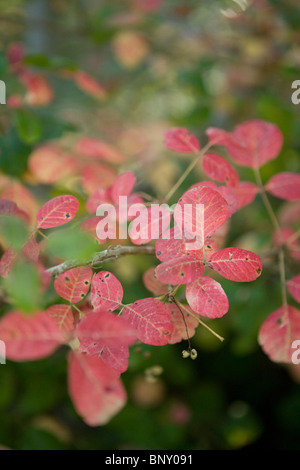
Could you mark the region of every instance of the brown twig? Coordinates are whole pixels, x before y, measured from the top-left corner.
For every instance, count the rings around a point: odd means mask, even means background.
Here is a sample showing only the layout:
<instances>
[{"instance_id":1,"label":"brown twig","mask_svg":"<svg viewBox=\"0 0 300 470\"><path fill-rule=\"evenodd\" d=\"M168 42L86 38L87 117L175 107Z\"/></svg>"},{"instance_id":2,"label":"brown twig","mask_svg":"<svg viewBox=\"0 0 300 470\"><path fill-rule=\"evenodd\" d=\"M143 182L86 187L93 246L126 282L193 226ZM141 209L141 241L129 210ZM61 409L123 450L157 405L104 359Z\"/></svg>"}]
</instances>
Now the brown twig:
<instances>
[{"instance_id":1,"label":"brown twig","mask_svg":"<svg viewBox=\"0 0 300 470\"><path fill-rule=\"evenodd\" d=\"M52 267L47 270L52 276L56 276L70 269L81 266L88 266L95 267L102 263L115 260L123 256L129 255L146 254L151 255L155 253L155 246L119 246L110 248L100 252L95 253L90 259L84 260L68 260L58 265Z\"/></svg>"}]
</instances>

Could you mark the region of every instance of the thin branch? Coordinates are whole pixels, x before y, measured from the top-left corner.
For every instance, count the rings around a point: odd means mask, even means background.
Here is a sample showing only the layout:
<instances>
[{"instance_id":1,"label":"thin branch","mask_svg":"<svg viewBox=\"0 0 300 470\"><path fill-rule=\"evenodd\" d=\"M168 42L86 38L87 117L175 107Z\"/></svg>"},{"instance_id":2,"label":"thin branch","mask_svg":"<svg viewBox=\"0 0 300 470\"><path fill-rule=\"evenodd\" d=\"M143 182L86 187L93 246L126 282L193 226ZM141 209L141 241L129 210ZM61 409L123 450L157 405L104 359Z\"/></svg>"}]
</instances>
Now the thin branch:
<instances>
[{"instance_id":1,"label":"thin branch","mask_svg":"<svg viewBox=\"0 0 300 470\"><path fill-rule=\"evenodd\" d=\"M263 201L272 223L275 231L277 231L280 238L280 246L278 251L278 255L280 278L282 295L282 299L284 310L286 316L288 311L287 308L288 305L287 300L286 280L285 267L285 255L283 245L284 241L282 235L281 228L274 211L269 200L262 181L259 169L257 167L254 171L257 183L261 190L261 194Z\"/></svg>"},{"instance_id":2,"label":"thin branch","mask_svg":"<svg viewBox=\"0 0 300 470\"><path fill-rule=\"evenodd\" d=\"M175 184L170 190L167 194L164 199L164 201L166 204L169 200L177 190L196 165L200 159L214 143L210 142L198 152L195 158L190 164L182 175Z\"/></svg>"},{"instance_id":3,"label":"thin branch","mask_svg":"<svg viewBox=\"0 0 300 470\"><path fill-rule=\"evenodd\" d=\"M212 329L197 316L187 308L188 307L180 302L177 303L180 303L181 308L183 309L190 315L195 319L204 327L209 331L222 342L224 341L224 338L217 333Z\"/></svg>"},{"instance_id":4,"label":"thin branch","mask_svg":"<svg viewBox=\"0 0 300 470\"><path fill-rule=\"evenodd\" d=\"M56 276L70 269L81 266L88 266L95 267L101 264L106 262L115 260L121 257L128 255L147 254L151 255L155 253L155 246L116 246L100 252L95 253L90 259L84 260L69 260L48 269L47 272L51 274L52 276Z\"/></svg>"}]
</instances>

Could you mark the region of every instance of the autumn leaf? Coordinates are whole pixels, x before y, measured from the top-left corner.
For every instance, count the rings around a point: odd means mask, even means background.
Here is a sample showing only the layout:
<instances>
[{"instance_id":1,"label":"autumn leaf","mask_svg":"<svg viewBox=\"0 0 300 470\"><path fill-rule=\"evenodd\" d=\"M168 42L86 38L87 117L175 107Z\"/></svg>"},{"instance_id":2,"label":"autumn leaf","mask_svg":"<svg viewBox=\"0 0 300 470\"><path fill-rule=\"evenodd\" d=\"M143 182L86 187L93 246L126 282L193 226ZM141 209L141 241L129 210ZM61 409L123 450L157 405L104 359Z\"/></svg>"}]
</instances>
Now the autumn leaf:
<instances>
[{"instance_id":1,"label":"autumn leaf","mask_svg":"<svg viewBox=\"0 0 300 470\"><path fill-rule=\"evenodd\" d=\"M215 270L225 278L238 282L249 282L254 280L259 277L262 271L262 262L258 255L250 251L239 248L225 248L214 253L208 261L208 266Z\"/></svg>"},{"instance_id":2,"label":"autumn leaf","mask_svg":"<svg viewBox=\"0 0 300 470\"><path fill-rule=\"evenodd\" d=\"M74 218L79 207L79 203L77 199L73 196L69 195L62 195L54 198L45 203L39 210L37 214L37 228L43 228L43 229L55 227L66 224L67 223Z\"/></svg>"}]
</instances>

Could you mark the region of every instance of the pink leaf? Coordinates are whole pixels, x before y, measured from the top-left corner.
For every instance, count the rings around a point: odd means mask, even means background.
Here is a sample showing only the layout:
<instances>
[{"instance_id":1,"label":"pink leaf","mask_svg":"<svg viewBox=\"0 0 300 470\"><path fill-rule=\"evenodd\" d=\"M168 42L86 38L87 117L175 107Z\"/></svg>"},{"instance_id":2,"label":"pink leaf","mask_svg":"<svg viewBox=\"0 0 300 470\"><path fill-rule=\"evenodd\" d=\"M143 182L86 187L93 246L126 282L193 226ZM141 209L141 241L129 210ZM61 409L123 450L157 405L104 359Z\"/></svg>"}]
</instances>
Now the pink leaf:
<instances>
[{"instance_id":1,"label":"pink leaf","mask_svg":"<svg viewBox=\"0 0 300 470\"><path fill-rule=\"evenodd\" d=\"M27 213L20 209L18 207L15 203L9 200L4 199L0 199L0 215L4 215L15 216L18 218L21 218L24 222L28 223L29 222L29 218Z\"/></svg>"},{"instance_id":2,"label":"pink leaf","mask_svg":"<svg viewBox=\"0 0 300 470\"><path fill-rule=\"evenodd\" d=\"M287 282L288 289L290 293L299 304L300 302L300 275L298 275L288 281Z\"/></svg>"},{"instance_id":3,"label":"pink leaf","mask_svg":"<svg viewBox=\"0 0 300 470\"><path fill-rule=\"evenodd\" d=\"M197 153L200 148L200 144L197 138L186 129L184 128L172 128L166 132L165 137L165 145L170 149L180 153Z\"/></svg>"},{"instance_id":4,"label":"pink leaf","mask_svg":"<svg viewBox=\"0 0 300 470\"><path fill-rule=\"evenodd\" d=\"M119 199L118 201L119 196L129 196L131 193L133 189L136 182L136 180L135 176L132 172L128 172L120 175L116 180L112 186L111 191L111 196L114 203L119 204Z\"/></svg>"},{"instance_id":5,"label":"pink leaf","mask_svg":"<svg viewBox=\"0 0 300 470\"><path fill-rule=\"evenodd\" d=\"M173 344L178 343L189 338L193 337L195 333L195 329L197 328L198 324L198 320L187 312L182 309L182 314L176 304L169 304L168 306L171 313L171 319L174 328L170 339L169 344ZM185 307L190 311L189 307ZM184 315L184 320L182 319ZM188 336L186 335L188 331Z\"/></svg>"},{"instance_id":6,"label":"pink leaf","mask_svg":"<svg viewBox=\"0 0 300 470\"><path fill-rule=\"evenodd\" d=\"M258 168L278 156L282 146L283 140L282 134L276 125L260 120L252 120L237 126L233 132L227 132L220 129L210 128L207 131L210 141L217 145L224 145L232 159L238 164L252 168Z\"/></svg>"},{"instance_id":7,"label":"pink leaf","mask_svg":"<svg viewBox=\"0 0 300 470\"><path fill-rule=\"evenodd\" d=\"M95 79L84 71L79 70L75 72L74 76L74 80L77 85L81 90L94 97L101 100L105 98L106 98L107 94L106 91L102 85Z\"/></svg>"},{"instance_id":8,"label":"pink leaf","mask_svg":"<svg viewBox=\"0 0 300 470\"><path fill-rule=\"evenodd\" d=\"M138 339L144 343L158 346L167 344L169 341L173 330L173 326L170 317L171 317L171 313L165 305L157 299L151 298L146 298L138 301L126 306L123 312L123 316L136 331Z\"/></svg>"},{"instance_id":9,"label":"pink leaf","mask_svg":"<svg viewBox=\"0 0 300 470\"><path fill-rule=\"evenodd\" d=\"M143 281L146 288L156 296L159 296L167 293L168 291L168 286L163 285L157 278L156 274L155 273L155 267L151 267L144 273L143 277Z\"/></svg>"},{"instance_id":10,"label":"pink leaf","mask_svg":"<svg viewBox=\"0 0 300 470\"><path fill-rule=\"evenodd\" d=\"M79 203L77 199L73 196L69 195L62 195L54 198L50 200L41 207L38 212L37 217L37 228L41 228L45 229L59 226L67 223L74 218L79 207Z\"/></svg>"},{"instance_id":11,"label":"pink leaf","mask_svg":"<svg viewBox=\"0 0 300 470\"><path fill-rule=\"evenodd\" d=\"M6 186L1 195L2 198L10 200L15 202L18 207L22 207L22 209L28 214L30 218L30 222L35 223L35 219L38 208L37 202L29 190L23 185L17 181L13 181Z\"/></svg>"},{"instance_id":12,"label":"pink leaf","mask_svg":"<svg viewBox=\"0 0 300 470\"><path fill-rule=\"evenodd\" d=\"M130 223L129 230L129 235L132 242L137 245L145 244L149 242L154 239L158 239L161 233L168 228L170 224L171 216L169 209L164 207L157 204L152 204L151 207L146 207L141 210L139 216Z\"/></svg>"},{"instance_id":13,"label":"pink leaf","mask_svg":"<svg viewBox=\"0 0 300 470\"><path fill-rule=\"evenodd\" d=\"M277 362L292 363L292 355L294 351L292 347L292 342L300 339L300 311L291 306L287 306L286 311L283 307L272 313L264 322L259 332L258 340L264 351L272 361Z\"/></svg>"},{"instance_id":14,"label":"pink leaf","mask_svg":"<svg viewBox=\"0 0 300 470\"><path fill-rule=\"evenodd\" d=\"M213 234L228 218L228 205L224 198L216 191L207 187L199 186L188 190L179 200L174 211L174 218L177 224L184 227L187 232L192 233L202 234L204 239ZM200 225L197 222L196 211L198 210L197 205L203 205L203 221L201 216L202 212L200 207L201 214L199 219ZM192 209L192 217L186 217L186 205L190 205Z\"/></svg>"},{"instance_id":15,"label":"pink leaf","mask_svg":"<svg viewBox=\"0 0 300 470\"><path fill-rule=\"evenodd\" d=\"M110 188L99 188L101 189L97 189L94 193L90 195L86 204L86 207L89 213L96 213L97 209L100 204L104 204L111 203L110 190Z\"/></svg>"},{"instance_id":16,"label":"pink leaf","mask_svg":"<svg viewBox=\"0 0 300 470\"><path fill-rule=\"evenodd\" d=\"M68 152L62 151L56 144L45 144L35 149L30 155L28 165L34 179L38 182L44 184L52 184L65 179L70 176L75 174L78 169L78 164L74 156L67 153Z\"/></svg>"},{"instance_id":17,"label":"pink leaf","mask_svg":"<svg viewBox=\"0 0 300 470\"><path fill-rule=\"evenodd\" d=\"M54 320L58 327L65 337L69 339L72 335L74 331L75 326L74 322L74 318L71 307L70 305L62 304L58 304L50 306L45 313L51 317Z\"/></svg>"},{"instance_id":18,"label":"pink leaf","mask_svg":"<svg viewBox=\"0 0 300 470\"><path fill-rule=\"evenodd\" d=\"M205 154L203 158L203 162L202 163L204 172L211 178L219 182L224 183L231 187L235 187L239 182L239 178L238 174L231 164L226 160L222 157L216 154Z\"/></svg>"},{"instance_id":19,"label":"pink leaf","mask_svg":"<svg viewBox=\"0 0 300 470\"><path fill-rule=\"evenodd\" d=\"M300 174L289 172L281 172L283 173L278 173L270 179L266 185L266 189L273 195L279 198L284 199L289 201L293 201L300 200Z\"/></svg>"},{"instance_id":20,"label":"pink leaf","mask_svg":"<svg viewBox=\"0 0 300 470\"><path fill-rule=\"evenodd\" d=\"M250 182L240 182L237 187L231 188L231 191L235 196L238 201L238 208L240 209L254 201L255 198L259 191L259 188L254 184Z\"/></svg>"},{"instance_id":21,"label":"pink leaf","mask_svg":"<svg viewBox=\"0 0 300 470\"><path fill-rule=\"evenodd\" d=\"M67 300L71 303L76 303L81 301L87 294L89 290L91 279L93 273L91 268L87 266L81 266L83 267L74 268L67 271L63 273L58 275L54 282L54 287L59 296Z\"/></svg>"},{"instance_id":22,"label":"pink leaf","mask_svg":"<svg viewBox=\"0 0 300 470\"><path fill-rule=\"evenodd\" d=\"M68 380L69 386L69 392L77 411L88 425L93 426L97 426L105 424L116 414L122 409L126 401L126 393L119 379L119 374L105 363L101 358L80 354L76 354L72 352L69 356L69 376Z\"/></svg>"},{"instance_id":23,"label":"pink leaf","mask_svg":"<svg viewBox=\"0 0 300 470\"><path fill-rule=\"evenodd\" d=\"M25 97L25 102L31 106L43 106L49 104L52 100L54 95L53 90L48 82L42 75L29 73L27 70L25 74L24 72L21 77L21 81L27 90Z\"/></svg>"},{"instance_id":24,"label":"pink leaf","mask_svg":"<svg viewBox=\"0 0 300 470\"><path fill-rule=\"evenodd\" d=\"M0 276L4 278L7 278L10 271L17 256L17 254L14 249L7 248L4 252L1 258L0 263Z\"/></svg>"},{"instance_id":25,"label":"pink leaf","mask_svg":"<svg viewBox=\"0 0 300 470\"><path fill-rule=\"evenodd\" d=\"M220 250L213 254L208 262L208 265L224 277L237 282L249 282L254 280L262 273L262 262L258 255L254 254L253 252L238 248L226 248L221 250Z\"/></svg>"},{"instance_id":26,"label":"pink leaf","mask_svg":"<svg viewBox=\"0 0 300 470\"><path fill-rule=\"evenodd\" d=\"M292 229L285 227L284 227L279 231L274 232L273 237L273 241L275 245L280 247L283 243L287 247L289 255L293 258L297 260L300 260L300 248L299 241L297 236L295 236L296 232Z\"/></svg>"},{"instance_id":27,"label":"pink leaf","mask_svg":"<svg viewBox=\"0 0 300 470\"><path fill-rule=\"evenodd\" d=\"M189 255L195 258L203 259L203 247L200 249L194 249L188 244L192 241L185 238L181 230L180 231L177 225L175 228L172 228L163 233L162 237L156 241L156 254L157 258L161 261L168 261L182 256ZM213 252L217 249L215 242L211 238L207 238L204 243L206 258L209 258Z\"/></svg>"},{"instance_id":28,"label":"pink leaf","mask_svg":"<svg viewBox=\"0 0 300 470\"><path fill-rule=\"evenodd\" d=\"M224 198L228 205L228 217L231 217L239 208L239 204L238 200L233 191L236 188L232 188L225 186L220 186L215 190Z\"/></svg>"},{"instance_id":29,"label":"pink leaf","mask_svg":"<svg viewBox=\"0 0 300 470\"><path fill-rule=\"evenodd\" d=\"M39 313L34 316L26 317L15 311L3 316L0 321L0 340L4 341L6 346L6 354L8 359L19 361L25 361L34 360L46 357L52 354L59 346L65 342L65 338L52 318L45 313Z\"/></svg>"},{"instance_id":30,"label":"pink leaf","mask_svg":"<svg viewBox=\"0 0 300 470\"><path fill-rule=\"evenodd\" d=\"M39 245L36 241L33 235L24 246L23 250L26 257L30 260L34 262L37 262L39 257Z\"/></svg>"},{"instance_id":31,"label":"pink leaf","mask_svg":"<svg viewBox=\"0 0 300 470\"><path fill-rule=\"evenodd\" d=\"M77 334L81 344L79 350L80 352L99 357L101 356L102 360L115 369L120 373L124 372L128 367L128 358L129 354L128 347L136 341L135 332L124 319L104 310L93 313L89 313L86 317L82 319L77 328Z\"/></svg>"},{"instance_id":32,"label":"pink leaf","mask_svg":"<svg viewBox=\"0 0 300 470\"><path fill-rule=\"evenodd\" d=\"M300 202L298 201L296 202L287 202L282 204L279 210L279 219L280 225L287 225L297 223L300 219Z\"/></svg>"},{"instance_id":33,"label":"pink leaf","mask_svg":"<svg viewBox=\"0 0 300 470\"><path fill-rule=\"evenodd\" d=\"M223 289L219 283L213 279L206 276L202 276L195 281L187 285L186 290L186 298L191 308L197 313L210 318L219 318L228 312L229 306L228 299Z\"/></svg>"},{"instance_id":34,"label":"pink leaf","mask_svg":"<svg viewBox=\"0 0 300 470\"><path fill-rule=\"evenodd\" d=\"M92 138L87 137L83 137L79 139L76 145L76 152L85 157L90 158L104 160L114 163L123 163L125 158L120 152L110 145L100 140Z\"/></svg>"},{"instance_id":35,"label":"pink leaf","mask_svg":"<svg viewBox=\"0 0 300 470\"><path fill-rule=\"evenodd\" d=\"M116 171L111 167L105 164L100 163L88 163L83 166L81 172L81 183L86 193L90 195L100 188L98 187L106 188L112 185L116 178Z\"/></svg>"},{"instance_id":36,"label":"pink leaf","mask_svg":"<svg viewBox=\"0 0 300 470\"><path fill-rule=\"evenodd\" d=\"M123 289L121 284L117 278L111 273L107 271L100 271L93 276L91 288L91 302L95 310L101 308L101 309L114 310L119 307L122 301L123 295Z\"/></svg>"},{"instance_id":37,"label":"pink leaf","mask_svg":"<svg viewBox=\"0 0 300 470\"><path fill-rule=\"evenodd\" d=\"M157 277L160 282L164 284L173 284L171 285L185 284L193 281L202 275L204 271L204 267L203 264L199 258L194 258L188 255L177 258L171 259L162 263L163 264L158 265L155 271Z\"/></svg>"}]
</instances>

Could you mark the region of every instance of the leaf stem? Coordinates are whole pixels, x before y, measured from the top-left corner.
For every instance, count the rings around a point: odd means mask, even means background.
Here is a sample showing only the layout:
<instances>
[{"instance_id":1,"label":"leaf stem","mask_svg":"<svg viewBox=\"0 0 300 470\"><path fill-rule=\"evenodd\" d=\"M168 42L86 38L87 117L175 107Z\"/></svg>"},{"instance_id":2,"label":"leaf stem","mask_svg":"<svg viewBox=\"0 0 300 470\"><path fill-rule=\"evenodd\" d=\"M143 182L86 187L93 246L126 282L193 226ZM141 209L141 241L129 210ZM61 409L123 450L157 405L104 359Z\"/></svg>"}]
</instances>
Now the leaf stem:
<instances>
[{"instance_id":1,"label":"leaf stem","mask_svg":"<svg viewBox=\"0 0 300 470\"><path fill-rule=\"evenodd\" d=\"M272 223L275 230L278 234L280 238L280 245L278 254L278 258L280 277L282 295L282 299L284 310L284 314L287 315L288 313L288 309L286 284L285 261L285 255L283 245L284 242L283 239L280 225L270 202L264 187L261 177L260 173L259 168L255 168L254 171L256 181L261 191L261 196Z\"/></svg>"},{"instance_id":2,"label":"leaf stem","mask_svg":"<svg viewBox=\"0 0 300 470\"><path fill-rule=\"evenodd\" d=\"M165 197L163 203L167 203L169 200L177 190L196 165L199 160L207 151L212 145L212 142L209 142L199 151L194 159L187 168L178 180L174 185L169 191Z\"/></svg>"},{"instance_id":3,"label":"leaf stem","mask_svg":"<svg viewBox=\"0 0 300 470\"><path fill-rule=\"evenodd\" d=\"M183 304L177 301L179 303L180 303L181 308L183 309L190 315L194 318L203 326L215 336L222 342L224 341L224 338L218 334L213 330L197 316L192 312Z\"/></svg>"}]
</instances>

